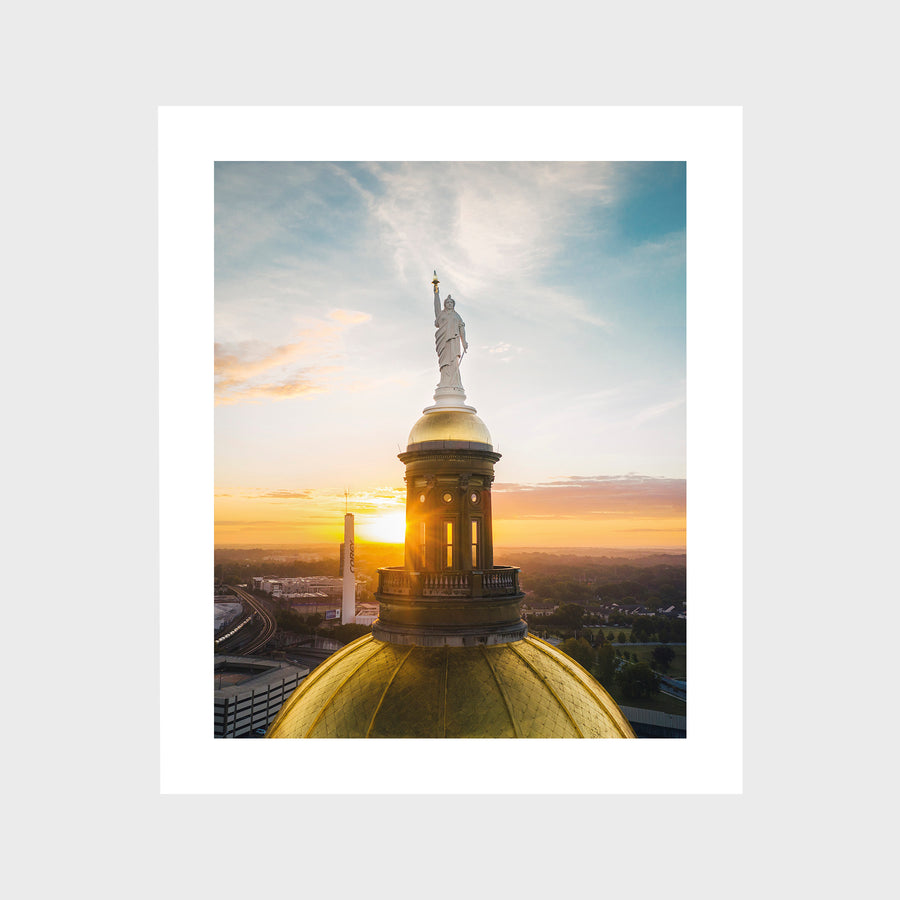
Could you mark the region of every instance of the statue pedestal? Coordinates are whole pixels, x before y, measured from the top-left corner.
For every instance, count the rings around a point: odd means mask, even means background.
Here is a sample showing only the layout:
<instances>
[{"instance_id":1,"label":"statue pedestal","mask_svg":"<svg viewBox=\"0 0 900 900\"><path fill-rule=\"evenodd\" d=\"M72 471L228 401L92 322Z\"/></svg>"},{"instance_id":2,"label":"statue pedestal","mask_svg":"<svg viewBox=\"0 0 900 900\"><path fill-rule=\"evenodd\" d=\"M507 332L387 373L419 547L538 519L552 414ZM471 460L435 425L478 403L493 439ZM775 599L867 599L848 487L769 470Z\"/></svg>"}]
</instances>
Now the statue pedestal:
<instances>
[{"instance_id":1,"label":"statue pedestal","mask_svg":"<svg viewBox=\"0 0 900 900\"><path fill-rule=\"evenodd\" d=\"M474 408L465 405L466 394L462 387L450 386L438 386L435 391L434 395L435 405L427 409L455 408L469 410L475 412Z\"/></svg>"}]
</instances>

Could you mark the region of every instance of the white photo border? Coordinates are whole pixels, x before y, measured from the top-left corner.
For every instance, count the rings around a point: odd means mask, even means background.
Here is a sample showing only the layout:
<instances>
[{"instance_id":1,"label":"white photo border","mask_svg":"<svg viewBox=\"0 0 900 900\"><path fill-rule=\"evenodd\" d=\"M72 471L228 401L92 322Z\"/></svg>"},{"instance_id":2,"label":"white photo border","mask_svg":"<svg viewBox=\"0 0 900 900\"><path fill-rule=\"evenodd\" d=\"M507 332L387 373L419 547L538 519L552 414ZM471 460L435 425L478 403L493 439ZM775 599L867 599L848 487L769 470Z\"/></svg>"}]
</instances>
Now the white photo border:
<instances>
[{"instance_id":1,"label":"white photo border","mask_svg":"<svg viewBox=\"0 0 900 900\"><path fill-rule=\"evenodd\" d=\"M743 791L742 566L742 111L740 107L352 107L171 107L159 107L160 563L160 790L167 794L735 794ZM686 739L622 741L469 741L236 741L214 740L209 599L213 561L213 163L218 160L499 160L685 160L687 165L687 506L689 675L688 734Z\"/></svg>"}]
</instances>

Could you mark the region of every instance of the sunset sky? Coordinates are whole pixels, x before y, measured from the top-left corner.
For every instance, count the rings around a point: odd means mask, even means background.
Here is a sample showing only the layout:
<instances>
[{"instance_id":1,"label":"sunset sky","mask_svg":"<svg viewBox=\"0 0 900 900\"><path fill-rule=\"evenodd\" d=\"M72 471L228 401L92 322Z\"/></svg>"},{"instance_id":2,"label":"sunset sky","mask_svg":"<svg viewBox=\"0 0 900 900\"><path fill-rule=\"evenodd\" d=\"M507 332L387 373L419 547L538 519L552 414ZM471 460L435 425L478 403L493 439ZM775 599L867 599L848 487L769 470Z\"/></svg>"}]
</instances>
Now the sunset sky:
<instances>
[{"instance_id":1,"label":"sunset sky","mask_svg":"<svg viewBox=\"0 0 900 900\"><path fill-rule=\"evenodd\" d=\"M216 544L301 544L340 540L346 489L360 540L402 540L404 484L397 453L405 448L409 431L431 399L439 375L433 340L432 269L465 321L469 348L460 370L468 401L487 425L499 452L493 496L495 541L498 547L684 547L685 541L685 167L683 163L421 163L236 162L215 164Z\"/></svg>"}]
</instances>

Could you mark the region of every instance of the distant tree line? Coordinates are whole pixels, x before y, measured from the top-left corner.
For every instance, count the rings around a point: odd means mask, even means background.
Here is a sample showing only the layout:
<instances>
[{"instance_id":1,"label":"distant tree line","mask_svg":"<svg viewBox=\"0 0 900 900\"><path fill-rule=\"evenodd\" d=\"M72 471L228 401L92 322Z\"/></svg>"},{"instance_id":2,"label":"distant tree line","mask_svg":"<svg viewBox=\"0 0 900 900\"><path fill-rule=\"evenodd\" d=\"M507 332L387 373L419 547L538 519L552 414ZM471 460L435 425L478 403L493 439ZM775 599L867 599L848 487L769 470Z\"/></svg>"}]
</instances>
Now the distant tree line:
<instances>
[{"instance_id":1,"label":"distant tree line","mask_svg":"<svg viewBox=\"0 0 900 900\"><path fill-rule=\"evenodd\" d=\"M532 616L529 621L535 629L553 632L563 636L576 636L574 632L592 626L599 629L596 638L592 639L594 643L607 641L623 643L627 641L624 632L616 632L615 628L628 627L631 631L630 641L641 643L658 641L663 642L681 643L686 641L686 620L664 616L642 616L623 614L618 615L613 625L592 622L590 612L578 604L564 604L548 615Z\"/></svg>"},{"instance_id":2,"label":"distant tree line","mask_svg":"<svg viewBox=\"0 0 900 900\"><path fill-rule=\"evenodd\" d=\"M637 643L658 641L665 643L682 643L686 641L686 620L682 619L663 616L636 616L624 615L617 624L626 625L631 628L631 641Z\"/></svg>"},{"instance_id":3,"label":"distant tree line","mask_svg":"<svg viewBox=\"0 0 900 900\"><path fill-rule=\"evenodd\" d=\"M324 618L321 614L315 613L307 616L290 611L276 611L275 618L279 631L303 635L315 635Z\"/></svg>"},{"instance_id":4,"label":"distant tree line","mask_svg":"<svg viewBox=\"0 0 900 900\"><path fill-rule=\"evenodd\" d=\"M265 548L245 549L235 549L219 548L214 551L214 570L216 583L248 583L253 576L279 577L338 576L340 568L338 549L334 544L334 552L311 559L272 559L273 555L285 552ZM357 578L374 578L378 567L403 565L403 545L392 545L357 541L355 557Z\"/></svg>"},{"instance_id":5,"label":"distant tree line","mask_svg":"<svg viewBox=\"0 0 900 900\"><path fill-rule=\"evenodd\" d=\"M251 560L236 560L217 563L214 568L216 582L227 584L242 583L249 583L252 577L262 575L269 577L338 576L339 562L335 559L319 559L317 560L268 561L263 563Z\"/></svg>"},{"instance_id":6,"label":"distant tree line","mask_svg":"<svg viewBox=\"0 0 900 900\"><path fill-rule=\"evenodd\" d=\"M607 566L597 565L541 565L532 561L523 567L520 581L525 591L532 591L535 600L559 603L577 603L584 606L596 604L599 597L603 603L612 602L650 606L666 606L684 604L686 597L686 570L685 566L657 565L643 567L626 565Z\"/></svg>"}]
</instances>

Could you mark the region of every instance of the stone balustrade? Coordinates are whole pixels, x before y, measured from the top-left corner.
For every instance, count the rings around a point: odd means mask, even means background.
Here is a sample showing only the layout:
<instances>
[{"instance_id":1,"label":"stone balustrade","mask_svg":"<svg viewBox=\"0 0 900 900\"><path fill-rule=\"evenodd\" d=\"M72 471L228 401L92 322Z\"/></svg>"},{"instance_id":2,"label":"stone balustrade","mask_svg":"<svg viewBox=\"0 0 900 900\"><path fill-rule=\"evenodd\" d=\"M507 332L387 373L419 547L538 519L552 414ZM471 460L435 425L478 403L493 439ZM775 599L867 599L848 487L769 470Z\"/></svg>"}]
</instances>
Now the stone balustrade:
<instances>
[{"instance_id":1,"label":"stone balustrade","mask_svg":"<svg viewBox=\"0 0 900 900\"><path fill-rule=\"evenodd\" d=\"M410 584L409 573L404 569L398 569L388 568L378 570L378 575L379 581L378 592L396 596L408 596L410 593Z\"/></svg>"},{"instance_id":2,"label":"stone balustrade","mask_svg":"<svg viewBox=\"0 0 900 900\"><path fill-rule=\"evenodd\" d=\"M518 568L504 567L483 572L483 590L485 595L491 596L518 593Z\"/></svg>"},{"instance_id":3,"label":"stone balustrade","mask_svg":"<svg viewBox=\"0 0 900 900\"><path fill-rule=\"evenodd\" d=\"M486 598L514 595L519 594L518 567L495 567L483 571L427 573L411 572L398 566L378 569L378 593L387 596L449 598L457 597Z\"/></svg>"}]
</instances>

